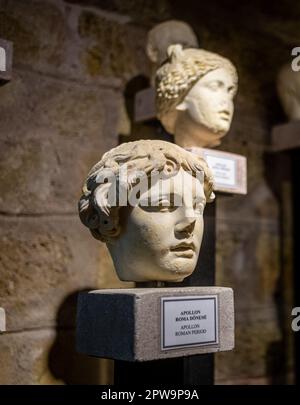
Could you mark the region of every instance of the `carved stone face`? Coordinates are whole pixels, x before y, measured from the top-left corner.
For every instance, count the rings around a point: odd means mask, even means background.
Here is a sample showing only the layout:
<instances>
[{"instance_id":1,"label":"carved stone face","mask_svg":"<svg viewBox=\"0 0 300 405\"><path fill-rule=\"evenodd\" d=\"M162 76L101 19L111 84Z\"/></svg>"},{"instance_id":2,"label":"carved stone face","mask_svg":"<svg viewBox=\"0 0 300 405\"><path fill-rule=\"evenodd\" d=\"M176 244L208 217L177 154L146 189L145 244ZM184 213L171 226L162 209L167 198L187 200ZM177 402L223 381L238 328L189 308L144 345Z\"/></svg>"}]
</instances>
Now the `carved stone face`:
<instances>
[{"instance_id":1,"label":"carved stone face","mask_svg":"<svg viewBox=\"0 0 300 405\"><path fill-rule=\"evenodd\" d=\"M169 178L160 179L158 183L140 196L139 204L134 207L121 208L120 219L122 226L122 232L114 243L108 245L120 280L135 281L166 281L179 282L192 273L196 266L203 235L203 212L206 201L202 181L181 168L175 175ZM149 200L151 194L152 205L146 206L144 202Z\"/></svg>"},{"instance_id":2,"label":"carved stone face","mask_svg":"<svg viewBox=\"0 0 300 405\"><path fill-rule=\"evenodd\" d=\"M221 136L225 135L228 131L230 127L233 115L234 108L233 99L236 87L233 81L232 75L225 68L219 68L208 73L200 79L198 81L189 92L182 103L177 106L177 110L182 111L189 115L193 122Z\"/></svg>"},{"instance_id":3,"label":"carved stone face","mask_svg":"<svg viewBox=\"0 0 300 405\"><path fill-rule=\"evenodd\" d=\"M156 102L157 116L168 133L175 135L175 143L183 148L198 147L212 147L217 146L221 143L220 139L229 131L234 109L233 100L237 90L238 78L234 65L227 59L217 54L201 49L183 49L181 45L175 44L168 47L168 59L156 72Z\"/></svg>"},{"instance_id":4,"label":"carved stone face","mask_svg":"<svg viewBox=\"0 0 300 405\"><path fill-rule=\"evenodd\" d=\"M167 281L180 282L194 271L197 261L203 234L203 212L205 204L213 201L215 197L213 191L214 185L212 173L204 159L174 144L158 140L140 140L122 144L105 153L100 161L91 169L83 186L83 192L78 205L80 218L83 224L88 227L94 237L106 243L112 257L116 271L120 279L126 281Z\"/></svg>"}]
</instances>

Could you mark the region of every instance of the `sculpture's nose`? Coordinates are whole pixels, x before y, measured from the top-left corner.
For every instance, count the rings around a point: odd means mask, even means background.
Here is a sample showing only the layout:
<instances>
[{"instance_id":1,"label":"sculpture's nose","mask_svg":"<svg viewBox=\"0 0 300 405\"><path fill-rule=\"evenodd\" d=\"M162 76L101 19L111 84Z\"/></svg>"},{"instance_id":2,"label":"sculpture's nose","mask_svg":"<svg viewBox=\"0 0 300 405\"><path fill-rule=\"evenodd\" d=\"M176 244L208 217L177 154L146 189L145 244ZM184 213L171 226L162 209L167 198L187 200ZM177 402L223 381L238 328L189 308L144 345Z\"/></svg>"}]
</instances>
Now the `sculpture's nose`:
<instances>
[{"instance_id":1,"label":"sculpture's nose","mask_svg":"<svg viewBox=\"0 0 300 405\"><path fill-rule=\"evenodd\" d=\"M177 233L181 233L190 234L193 232L195 225L196 220L196 216L194 211L193 208L182 207L182 217L177 223L175 226L175 232Z\"/></svg>"},{"instance_id":2,"label":"sculpture's nose","mask_svg":"<svg viewBox=\"0 0 300 405\"><path fill-rule=\"evenodd\" d=\"M227 110L231 109L230 108L230 101L228 100L228 96L225 92L223 95L222 93L222 99L221 97L220 103L221 107Z\"/></svg>"}]
</instances>

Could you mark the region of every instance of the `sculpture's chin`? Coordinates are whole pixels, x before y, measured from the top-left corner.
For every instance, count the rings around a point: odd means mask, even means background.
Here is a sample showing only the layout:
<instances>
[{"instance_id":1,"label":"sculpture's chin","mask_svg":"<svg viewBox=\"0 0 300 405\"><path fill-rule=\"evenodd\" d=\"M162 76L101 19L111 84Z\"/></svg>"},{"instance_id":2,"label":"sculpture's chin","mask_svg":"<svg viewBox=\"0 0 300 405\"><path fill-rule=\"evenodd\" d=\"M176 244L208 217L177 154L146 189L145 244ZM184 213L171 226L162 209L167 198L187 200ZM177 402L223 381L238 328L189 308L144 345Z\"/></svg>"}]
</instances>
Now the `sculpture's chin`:
<instances>
[{"instance_id":1,"label":"sculpture's chin","mask_svg":"<svg viewBox=\"0 0 300 405\"><path fill-rule=\"evenodd\" d=\"M172 268L166 267L162 267L158 269L155 272L151 271L147 276L147 272L145 270L145 265L142 272L124 271L123 272L117 271L118 277L121 281L130 282L134 281L137 282L154 282L158 281L163 282L182 282L185 278L189 276L193 273L196 264L192 259L186 260L188 259L179 258L174 261Z\"/></svg>"},{"instance_id":2,"label":"sculpture's chin","mask_svg":"<svg viewBox=\"0 0 300 405\"><path fill-rule=\"evenodd\" d=\"M180 258L176 258L178 259L174 260L172 268L164 271L164 276L165 280L163 281L174 282L180 282L184 280L184 279L192 274L195 268L196 264L193 259Z\"/></svg>"},{"instance_id":3,"label":"sculpture's chin","mask_svg":"<svg viewBox=\"0 0 300 405\"><path fill-rule=\"evenodd\" d=\"M221 144L221 139L228 133L229 129L229 127L224 125L220 125L212 128L208 128L208 132L209 130L211 135L206 137L206 145L209 147L217 146Z\"/></svg>"},{"instance_id":4,"label":"sculpture's chin","mask_svg":"<svg viewBox=\"0 0 300 405\"><path fill-rule=\"evenodd\" d=\"M226 123L226 124L221 123L211 128L208 128L210 131L216 135L221 138L222 137L226 135L229 130L230 126Z\"/></svg>"},{"instance_id":5,"label":"sculpture's chin","mask_svg":"<svg viewBox=\"0 0 300 405\"><path fill-rule=\"evenodd\" d=\"M221 139L228 133L222 129L214 127L215 128L207 128L207 132L206 133L200 132L199 133L197 137L197 146L202 147L213 147L217 146L221 144ZM193 139L193 142L188 142L183 146L186 147L190 147L195 146L195 142Z\"/></svg>"}]
</instances>

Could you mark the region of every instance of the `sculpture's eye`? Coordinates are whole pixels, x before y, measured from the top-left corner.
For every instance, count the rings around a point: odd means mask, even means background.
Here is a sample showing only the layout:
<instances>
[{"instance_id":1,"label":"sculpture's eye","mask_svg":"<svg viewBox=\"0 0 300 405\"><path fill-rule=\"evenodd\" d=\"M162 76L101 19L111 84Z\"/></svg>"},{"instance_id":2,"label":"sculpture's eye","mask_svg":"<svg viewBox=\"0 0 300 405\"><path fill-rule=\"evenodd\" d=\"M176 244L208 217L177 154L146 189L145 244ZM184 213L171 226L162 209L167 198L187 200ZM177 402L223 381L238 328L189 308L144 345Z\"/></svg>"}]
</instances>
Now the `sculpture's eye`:
<instances>
[{"instance_id":1,"label":"sculpture's eye","mask_svg":"<svg viewBox=\"0 0 300 405\"><path fill-rule=\"evenodd\" d=\"M177 195L172 193L168 196L161 196L158 201L158 208L160 212L171 212L177 209L178 206L182 205L182 199Z\"/></svg>"},{"instance_id":2,"label":"sculpture's eye","mask_svg":"<svg viewBox=\"0 0 300 405\"><path fill-rule=\"evenodd\" d=\"M235 93L235 86L232 86L228 87L228 93L230 93L232 95L236 94Z\"/></svg>"},{"instance_id":3,"label":"sculpture's eye","mask_svg":"<svg viewBox=\"0 0 300 405\"><path fill-rule=\"evenodd\" d=\"M182 205L182 199L179 195L171 193L170 194L160 195L158 196L148 200L148 211L157 212L171 212L175 210L180 206Z\"/></svg>"},{"instance_id":4,"label":"sculpture's eye","mask_svg":"<svg viewBox=\"0 0 300 405\"><path fill-rule=\"evenodd\" d=\"M149 197L143 200L140 200L139 206L145 211L150 212L169 212L173 210L174 210L174 208L171 199L167 196L161 196L155 197L156 196Z\"/></svg>"},{"instance_id":5,"label":"sculpture's eye","mask_svg":"<svg viewBox=\"0 0 300 405\"><path fill-rule=\"evenodd\" d=\"M159 202L158 208L160 212L171 212L175 210L176 208L170 199L162 198Z\"/></svg>"},{"instance_id":6,"label":"sculpture's eye","mask_svg":"<svg viewBox=\"0 0 300 405\"><path fill-rule=\"evenodd\" d=\"M179 207L183 205L182 196L175 194L171 193L170 195L167 194L163 195L153 196L149 196L145 199L140 201L139 205L144 211L151 212L162 212L160 213L169 212L173 212Z\"/></svg>"},{"instance_id":7,"label":"sculpture's eye","mask_svg":"<svg viewBox=\"0 0 300 405\"><path fill-rule=\"evenodd\" d=\"M223 82L215 80L216 81L212 81L208 83L207 82L207 86L210 90L215 91L219 90L223 86Z\"/></svg>"}]
</instances>

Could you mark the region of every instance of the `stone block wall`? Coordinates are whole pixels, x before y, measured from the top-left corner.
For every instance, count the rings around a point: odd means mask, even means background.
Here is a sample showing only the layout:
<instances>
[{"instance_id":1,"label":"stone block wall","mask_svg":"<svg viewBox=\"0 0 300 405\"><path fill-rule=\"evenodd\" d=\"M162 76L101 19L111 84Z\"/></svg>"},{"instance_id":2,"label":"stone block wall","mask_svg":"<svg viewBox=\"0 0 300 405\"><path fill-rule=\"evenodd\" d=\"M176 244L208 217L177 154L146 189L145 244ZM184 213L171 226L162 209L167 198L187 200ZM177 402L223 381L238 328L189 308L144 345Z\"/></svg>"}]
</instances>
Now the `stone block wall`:
<instances>
[{"instance_id":1,"label":"stone block wall","mask_svg":"<svg viewBox=\"0 0 300 405\"><path fill-rule=\"evenodd\" d=\"M217 196L217 285L234 287L236 304L236 351L216 355L215 381L223 384L291 382L292 354L289 338L278 313L289 310L289 302L279 303L277 298L280 281L290 259L288 251L286 262L281 263L280 218L280 202L268 178L272 168L266 159L272 125L285 120L276 96L274 81L281 63L288 62L298 28L300 8L293 3L276 1L266 8L257 0L250 3L212 1L208 2L169 0L114 0L110 1L92 0L0 0L0 37L14 42L13 79L0 89L0 292L0 307L6 308L8 333L0 335L0 384L112 383L112 361L92 359L76 354L74 346L74 321L77 292L86 289L120 286L105 246L91 238L78 219L77 202L84 177L89 169L105 151L118 144L120 135L131 127L125 109L125 95L129 83L137 77L148 77L150 69L144 50L147 31L156 23L169 19L181 19L191 24L198 36L201 46L230 58L237 66L240 82L232 128L220 149L245 155L248 160L248 181L249 191L247 196ZM140 126L141 137L159 137L156 127ZM292 289L289 278L284 288Z\"/></svg>"},{"instance_id":2,"label":"stone block wall","mask_svg":"<svg viewBox=\"0 0 300 405\"><path fill-rule=\"evenodd\" d=\"M75 353L74 342L76 298L77 291L123 285L117 279L105 245L94 240L78 218L77 205L83 181L90 167L100 159L104 152L118 144L118 128L121 123L122 85L130 77L140 71L138 53L124 38L131 35L143 37L123 23L122 18L114 19L99 12L67 4L61 1L0 1L0 36L14 42L13 80L0 89L1 132L0 165L0 306L6 309L7 333L0 336L0 384L73 383L101 383L112 377L112 366L110 362L86 358ZM106 60L93 62L93 46L97 55L106 55ZM112 35L115 42L113 49L106 42ZM116 52L124 62L118 65ZM130 66L125 62L131 60Z\"/></svg>"}]
</instances>

